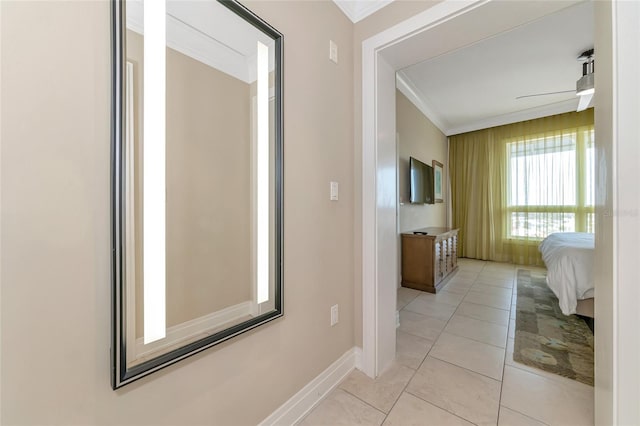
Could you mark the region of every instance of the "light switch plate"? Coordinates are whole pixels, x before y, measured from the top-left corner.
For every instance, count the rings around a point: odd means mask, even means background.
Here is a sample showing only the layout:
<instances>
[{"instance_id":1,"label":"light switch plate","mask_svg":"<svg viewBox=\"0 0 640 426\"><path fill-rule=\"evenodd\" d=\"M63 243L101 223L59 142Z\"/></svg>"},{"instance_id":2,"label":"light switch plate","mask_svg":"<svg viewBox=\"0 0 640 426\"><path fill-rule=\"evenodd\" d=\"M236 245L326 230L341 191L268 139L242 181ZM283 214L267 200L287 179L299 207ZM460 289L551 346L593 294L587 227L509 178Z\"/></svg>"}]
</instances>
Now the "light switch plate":
<instances>
[{"instance_id":1,"label":"light switch plate","mask_svg":"<svg viewBox=\"0 0 640 426\"><path fill-rule=\"evenodd\" d=\"M334 41L330 40L329 47L330 47L329 52L329 56L330 60L337 64L338 62L338 49L337 45Z\"/></svg>"},{"instance_id":2,"label":"light switch plate","mask_svg":"<svg viewBox=\"0 0 640 426\"><path fill-rule=\"evenodd\" d=\"M339 316L338 305L336 304L331 307L331 326L332 326L336 325L339 321Z\"/></svg>"},{"instance_id":3,"label":"light switch plate","mask_svg":"<svg viewBox=\"0 0 640 426\"><path fill-rule=\"evenodd\" d=\"M338 182L330 182L330 200L333 201L337 201L339 198L339 186Z\"/></svg>"}]
</instances>

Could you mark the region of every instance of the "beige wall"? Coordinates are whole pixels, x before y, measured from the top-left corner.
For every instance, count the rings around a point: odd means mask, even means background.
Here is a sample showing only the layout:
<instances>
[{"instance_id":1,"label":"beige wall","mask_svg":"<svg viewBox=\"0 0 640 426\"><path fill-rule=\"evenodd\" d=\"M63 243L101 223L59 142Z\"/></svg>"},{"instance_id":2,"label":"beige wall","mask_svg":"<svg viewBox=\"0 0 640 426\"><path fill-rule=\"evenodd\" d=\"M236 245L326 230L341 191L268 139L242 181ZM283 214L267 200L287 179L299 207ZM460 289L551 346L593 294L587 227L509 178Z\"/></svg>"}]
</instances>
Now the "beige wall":
<instances>
[{"instance_id":1,"label":"beige wall","mask_svg":"<svg viewBox=\"0 0 640 426\"><path fill-rule=\"evenodd\" d=\"M114 392L109 388L110 283L109 208L109 4L105 2L0 2L1 36L0 222L1 364L0 424L211 424L253 424L272 411L354 343L361 345L360 179L361 173L361 41L368 37L434 4L398 0L353 27L330 2L250 2L246 3L285 33L285 318ZM597 370L597 398L612 400L610 334L600 333ZM596 102L607 109L596 115L596 124L605 136L613 120L610 95ZM606 24L597 29L596 49L608 58L612 57L610 29ZM325 59L329 37L339 42L341 63L337 66ZM612 228L609 199L600 200L598 214L604 228ZM328 305L338 302L341 308L340 325L328 328ZM328 203L328 180L340 180L341 202ZM600 148L607 167L612 168L612 138ZM613 409L605 406L595 416L609 424ZM610 280L611 264L599 265L598 276ZM614 311L600 312L608 317L602 325L611 328ZM612 247L615 235L601 242L605 250ZM601 19L611 18L610 5L599 13ZM601 184L612 189L612 177L605 175ZM605 309L612 299L599 296ZM602 75L612 76L610 66Z\"/></svg>"},{"instance_id":2,"label":"beige wall","mask_svg":"<svg viewBox=\"0 0 640 426\"><path fill-rule=\"evenodd\" d=\"M446 206L447 198L446 193L442 192L446 202L433 204L410 204L409 157L413 157L429 165L435 160L443 164L443 191L448 183L447 137L397 89L396 94L396 121L398 141L398 153L399 215L399 225L400 233L430 226L446 226Z\"/></svg>"},{"instance_id":3,"label":"beige wall","mask_svg":"<svg viewBox=\"0 0 640 426\"><path fill-rule=\"evenodd\" d=\"M245 3L284 34L285 194L284 317L265 326L167 368L115 392L110 387L110 53L110 6L108 2L1 2L2 67L1 72L1 265L1 424L23 424L257 424L354 345L353 248L353 26L332 2L249 2ZM337 66L328 60L328 39L338 42L341 62ZM329 181L340 181L340 202L329 202ZM330 305L340 305L340 324L329 327Z\"/></svg>"}]
</instances>

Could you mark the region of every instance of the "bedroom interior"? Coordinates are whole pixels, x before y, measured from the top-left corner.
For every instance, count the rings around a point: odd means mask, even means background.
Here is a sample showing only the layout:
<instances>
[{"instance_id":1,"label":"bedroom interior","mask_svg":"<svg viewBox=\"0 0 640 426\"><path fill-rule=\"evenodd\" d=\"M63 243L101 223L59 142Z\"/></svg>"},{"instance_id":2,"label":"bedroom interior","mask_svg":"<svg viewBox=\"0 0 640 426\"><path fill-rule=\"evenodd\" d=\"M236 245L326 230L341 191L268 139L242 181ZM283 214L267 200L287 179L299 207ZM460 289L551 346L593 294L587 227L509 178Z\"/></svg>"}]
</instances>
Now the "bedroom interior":
<instances>
[{"instance_id":1,"label":"bedroom interior","mask_svg":"<svg viewBox=\"0 0 640 426\"><path fill-rule=\"evenodd\" d=\"M451 181L451 227L460 231L455 248L462 261L459 271L437 286L416 285L415 272L405 266L405 262L415 262L415 250L405 243L422 237L422 232L434 229L421 227L441 224L417 220L407 227L402 209L425 209L424 215L438 216L432 204L421 206L403 204L412 178L402 166L416 154L405 146L411 125L403 115L411 114L403 104L409 100L397 91L400 219L402 279L398 295L399 322L397 350L400 362L411 364L406 347L413 347L412 356L424 357L420 368L409 381L405 392L399 393L398 404L412 404L426 410L421 399L473 423L491 421L491 409L498 413L498 424L536 420L549 424L565 421L571 416L580 423L593 423L588 406L568 397L563 407L550 409L553 414L541 414L537 401L528 405L513 398L513 377L521 370L533 377L543 377L537 386L552 395L559 394L549 383L575 387L574 392L584 401L593 399L593 334L583 320L560 308L557 299L545 282L545 265L538 247L544 236L559 231L593 231L593 119L593 108L578 113L571 112L449 136L447 167ZM439 379L429 368L437 359L502 381L500 397L486 397L487 411L471 411L447 405L446 397L435 397L426 382ZM482 368L451 350L452 341L458 351L506 350L503 361L477 356L486 364L505 368L504 377L488 367ZM340 392L349 392L384 411L384 406L359 388L366 379L352 376L340 388ZM433 262L436 270L454 265L457 254L453 253ZM310 415L308 425L325 419L326 405ZM475 275L467 259L487 260ZM421 139L429 148L438 147L438 139L429 134ZM567 377L587 385L570 385L553 375ZM398 412L391 411L386 419L401 422ZM430 151L420 155L426 161L435 157ZM460 405L473 405L458 395ZM330 404L341 395L337 393L329 397ZM437 392L449 392L444 385ZM449 243L437 250L448 250ZM527 395L535 401L535 392ZM410 288L423 291L409 293ZM544 306L540 311L530 308ZM506 322L501 316L508 313Z\"/></svg>"},{"instance_id":2,"label":"bedroom interior","mask_svg":"<svg viewBox=\"0 0 640 426\"><path fill-rule=\"evenodd\" d=\"M0 424L336 424L340 423L403 424L427 418L438 424L637 424L640 418L637 405L640 349L637 275L639 148L637 140L640 5L634 2L594 2L594 46L598 64L594 102L595 176L594 205L567 212L564 205L553 225L571 229L596 223L593 281L598 283L594 305L599 332L586 334L573 323L557 320L554 327L573 328L575 343L587 348L595 338L595 370L590 378L583 359L568 358L557 334L540 343L537 330L549 326L538 313L563 315L561 306L546 284L544 262L523 269L512 263L456 257L470 246L437 239L440 232L422 228L454 226L449 137L507 124L466 118L463 122L444 121L411 95L417 87L397 76L417 50L435 57L560 10L574 7L581 2L529 2L477 1L242 1L252 12L284 34L283 55L284 212L282 256L284 315L113 391L109 380L114 376L111 330L112 253L111 158L111 2L0 2L0 198ZM455 270L433 294L399 286L402 259L398 248L403 231L432 242L442 252L440 271ZM411 204L409 183L410 156L442 172L442 203L434 186L434 204ZM461 85L467 96L458 112L466 115L480 97L499 98L498 93ZM478 83L484 67L474 60L456 68L461 83ZM513 210L521 225L505 230L524 235L540 210ZM355 4L380 7L366 18L342 12ZM541 84L516 96L572 89ZM401 120L410 116L421 117L416 132L403 132ZM563 59L571 63L573 85L582 72L574 51ZM547 148L559 155L575 148L553 142ZM541 256L521 246L517 256ZM576 111L563 106L545 116ZM328 185L340 181L340 199ZM539 356L549 342L553 357ZM556 359L551 372L538 368ZM549 55L559 46L547 41ZM230 198L224 208L241 206ZM520 117L515 123L542 117Z\"/></svg>"},{"instance_id":3,"label":"bedroom interior","mask_svg":"<svg viewBox=\"0 0 640 426\"><path fill-rule=\"evenodd\" d=\"M576 97L576 89L545 94L526 107L504 107L497 127L482 128L472 121L451 124L454 109L489 109L476 99L465 100L471 85L485 89L479 93L495 92L493 81L481 73L468 81L452 95L450 90L460 71L452 67L445 55L435 59L436 64L419 64L399 71L397 77L396 111L398 148L399 218L398 228L402 238L400 253L402 290L410 288L437 293L441 288L416 285L415 272L405 266L405 262L415 262L415 252L404 243L427 229L423 226L449 226L460 233L457 242L457 256L520 265L527 273L529 266L545 266L539 246L544 237L555 232L594 232L594 112L589 98ZM520 39L515 30L507 35L522 52L510 58L513 48L499 53L489 48L501 45L497 39L485 52L480 42L465 56L464 48L456 52L456 65L474 63L473 70L485 68L487 60L497 62L491 70L522 62L522 67L507 71L517 74L528 66L530 74L500 82L508 87L494 96L501 102L506 91L517 102L519 92L534 93L544 87L564 88L575 86L584 63L593 64L593 57L579 57L593 44L593 27L589 25L593 11L591 3L584 3L558 13L545 23L537 22L534 29L524 28ZM532 351L544 360L534 366L593 385L593 284L577 296L573 286L573 307L567 308L567 303L547 303L549 310L539 312L540 318L568 318L572 325L562 322L568 328L580 330L573 334L557 329L524 325L524 317L539 314L522 310L515 327L526 328L526 332L515 331L515 347L528 355ZM408 164L419 151L407 141L411 125L407 123L405 103L410 97L414 108L427 117L430 124L448 137L447 169L450 179L451 215L441 222L425 217L435 213L427 203L422 218L407 226L403 210L416 209L413 203L413 168L409 177ZM441 307L424 308L438 298L423 293L410 303L407 309L431 317L441 314ZM546 40L541 40L536 48L533 33L554 28L546 37L572 39L549 55L546 51ZM423 129L421 160L427 162L436 157L431 151L439 145L438 139ZM521 335L534 330L554 344L523 348ZM575 298L588 299L588 309L578 308L584 319L564 316L575 313ZM448 254L431 262L437 272L441 261L446 265L452 257ZM567 338L574 342L582 338L583 345L558 348ZM545 73L558 75L558 80L532 79ZM455 129L470 125L480 129L457 134ZM448 110L443 113L437 107L444 96L452 97L444 102ZM565 362L568 353L576 362L578 372ZM581 278L593 275L585 270L593 264L586 261ZM398 306L400 331L403 326L402 306ZM531 365L531 361L516 353L516 360ZM448 73L455 76L443 82L440 76ZM569 291L554 287L554 291L562 296ZM436 246L433 251L446 250L448 245ZM560 65L551 63L564 53ZM429 90L436 84L440 86L433 95ZM486 124L494 117L483 117ZM518 278L513 292L521 285ZM549 366L564 364L565 369ZM518 302L514 292L514 310ZM513 346L507 356L514 356ZM537 276L544 270L535 268ZM533 80L533 87L526 86Z\"/></svg>"},{"instance_id":4,"label":"bedroom interior","mask_svg":"<svg viewBox=\"0 0 640 426\"><path fill-rule=\"evenodd\" d=\"M448 135L448 166L451 194L451 217L446 219L451 226L460 230L457 246L457 256L525 265L544 265L539 246L543 238L555 232L594 232L594 116L592 107L594 59L593 50L593 4L586 2L566 9L533 23L477 44L398 71L397 80L400 91L407 94L416 107ZM585 303L580 300L580 313L593 318L593 281L586 269L592 265L587 256L580 279L583 283L578 299L591 299ZM400 210L403 204L404 173L402 163L406 161L402 105L406 98L398 93L398 114ZM472 63L480 72L472 79L461 82L458 65ZM575 278L565 285L572 290L562 291L561 272L554 272L556 284L551 288L562 297L576 289ZM473 86L495 93L494 99L484 102L468 93ZM561 304L566 315L575 313L575 294L568 301ZM561 46L548 53L548 40L562 40ZM578 89L535 92L550 88L570 87L573 83ZM482 129L481 123L502 122L500 126ZM437 146L431 135L426 135L426 146ZM584 80L591 81L589 93L584 97ZM503 88L497 89L495 75L501 75ZM506 68L515 63L514 68L500 74L497 70ZM460 133L456 131L475 127L481 129ZM400 231L410 230L400 219ZM421 224L443 226L445 222L425 223ZM528 104L519 103L525 97ZM523 116L532 118L522 122ZM550 263L551 255L544 258Z\"/></svg>"}]
</instances>

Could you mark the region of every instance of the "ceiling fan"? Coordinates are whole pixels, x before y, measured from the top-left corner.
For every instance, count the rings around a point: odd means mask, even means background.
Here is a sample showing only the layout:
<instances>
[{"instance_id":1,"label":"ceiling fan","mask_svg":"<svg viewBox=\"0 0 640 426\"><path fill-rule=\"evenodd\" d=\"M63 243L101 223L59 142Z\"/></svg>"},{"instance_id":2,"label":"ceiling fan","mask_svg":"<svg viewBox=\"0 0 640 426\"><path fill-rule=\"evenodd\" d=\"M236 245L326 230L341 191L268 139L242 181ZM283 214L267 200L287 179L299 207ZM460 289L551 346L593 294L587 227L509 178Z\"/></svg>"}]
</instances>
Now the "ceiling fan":
<instances>
[{"instance_id":1,"label":"ceiling fan","mask_svg":"<svg viewBox=\"0 0 640 426\"><path fill-rule=\"evenodd\" d=\"M583 62L583 75L576 83L576 89L574 90L557 91L518 96L516 99L549 95L575 92L580 99L577 109L578 112L584 110L590 106L595 91L594 88L594 49L589 49L580 54L577 59L578 60Z\"/></svg>"}]
</instances>

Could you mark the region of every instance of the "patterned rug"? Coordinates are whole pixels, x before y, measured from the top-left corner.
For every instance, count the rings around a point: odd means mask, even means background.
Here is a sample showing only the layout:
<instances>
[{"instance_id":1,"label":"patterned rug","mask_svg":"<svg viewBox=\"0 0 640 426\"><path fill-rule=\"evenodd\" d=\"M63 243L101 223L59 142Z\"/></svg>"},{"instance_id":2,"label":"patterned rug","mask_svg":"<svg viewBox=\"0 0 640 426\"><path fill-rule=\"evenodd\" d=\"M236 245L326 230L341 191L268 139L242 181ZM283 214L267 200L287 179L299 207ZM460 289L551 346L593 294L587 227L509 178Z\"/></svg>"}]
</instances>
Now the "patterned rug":
<instances>
[{"instance_id":1,"label":"patterned rug","mask_svg":"<svg viewBox=\"0 0 640 426\"><path fill-rule=\"evenodd\" d=\"M557 298L547 286L545 276L527 270L519 269L517 279L516 328L515 327L514 361L582 382L593 386L594 378L594 336L584 321L575 315L567 316L562 314Z\"/></svg>"}]
</instances>

